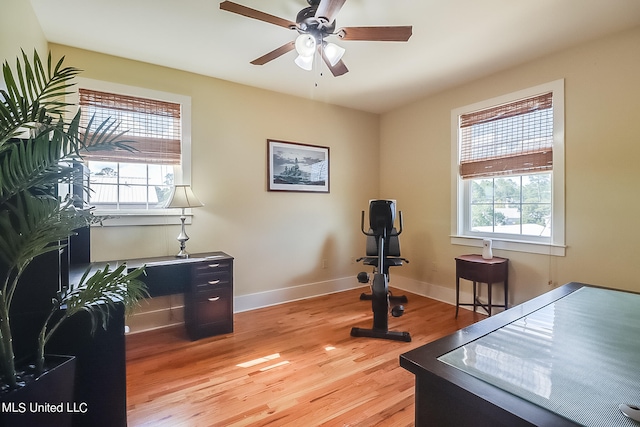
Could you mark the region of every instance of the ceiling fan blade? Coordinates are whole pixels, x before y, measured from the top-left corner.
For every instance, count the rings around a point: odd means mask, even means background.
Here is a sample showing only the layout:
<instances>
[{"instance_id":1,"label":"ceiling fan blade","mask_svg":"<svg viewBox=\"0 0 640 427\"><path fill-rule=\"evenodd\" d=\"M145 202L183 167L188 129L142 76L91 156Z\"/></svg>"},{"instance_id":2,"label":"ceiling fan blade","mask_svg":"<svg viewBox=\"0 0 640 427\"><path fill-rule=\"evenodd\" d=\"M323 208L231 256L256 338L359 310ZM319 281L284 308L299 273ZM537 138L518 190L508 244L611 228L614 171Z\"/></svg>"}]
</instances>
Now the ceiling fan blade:
<instances>
[{"instance_id":1,"label":"ceiling fan blade","mask_svg":"<svg viewBox=\"0 0 640 427\"><path fill-rule=\"evenodd\" d=\"M318 51L321 55L325 63L332 73L334 77L337 77L347 73L349 70L341 59L335 65L331 65L330 61L324 53L324 51L320 48L318 48Z\"/></svg>"},{"instance_id":2,"label":"ceiling fan blade","mask_svg":"<svg viewBox=\"0 0 640 427\"><path fill-rule=\"evenodd\" d=\"M338 31L337 35L344 40L377 41L400 41L404 42L408 41L412 34L412 26L379 26L375 27L346 27L342 28Z\"/></svg>"},{"instance_id":3,"label":"ceiling fan blade","mask_svg":"<svg viewBox=\"0 0 640 427\"><path fill-rule=\"evenodd\" d=\"M280 26L291 29L296 27L296 23L288 20L253 9L230 1L223 1L220 5L220 9L245 16L251 18Z\"/></svg>"},{"instance_id":4,"label":"ceiling fan blade","mask_svg":"<svg viewBox=\"0 0 640 427\"><path fill-rule=\"evenodd\" d=\"M340 10L344 4L346 0L321 0L317 8L315 16L317 18L325 18L328 23L332 23Z\"/></svg>"},{"instance_id":5,"label":"ceiling fan blade","mask_svg":"<svg viewBox=\"0 0 640 427\"><path fill-rule=\"evenodd\" d=\"M256 65L263 65L270 61L279 57L286 53L287 53L295 48L295 42L291 41L280 47L252 61L251 60L251 64Z\"/></svg>"}]
</instances>

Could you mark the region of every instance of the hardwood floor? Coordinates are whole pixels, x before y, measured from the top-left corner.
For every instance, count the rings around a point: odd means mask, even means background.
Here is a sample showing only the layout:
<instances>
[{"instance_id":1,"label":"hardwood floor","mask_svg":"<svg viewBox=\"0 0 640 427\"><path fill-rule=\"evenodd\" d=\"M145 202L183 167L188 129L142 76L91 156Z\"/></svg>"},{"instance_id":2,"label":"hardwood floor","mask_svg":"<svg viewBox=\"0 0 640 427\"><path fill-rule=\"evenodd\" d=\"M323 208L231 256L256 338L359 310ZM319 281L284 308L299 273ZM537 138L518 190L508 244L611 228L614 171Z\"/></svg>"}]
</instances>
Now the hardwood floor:
<instances>
[{"instance_id":1,"label":"hardwood floor","mask_svg":"<svg viewBox=\"0 0 640 427\"><path fill-rule=\"evenodd\" d=\"M127 336L127 381L128 423L129 427L148 426L357 426L411 426L414 422L414 376L399 366L399 355L405 352L453 332L486 317L463 309L455 320L455 306L407 293L408 300L404 317L389 319L389 329L410 332L413 340L409 343L350 336L351 326L370 328L372 323L371 302L359 301L359 296L366 288L353 290L236 314L233 333L190 342L181 327Z\"/></svg>"}]
</instances>

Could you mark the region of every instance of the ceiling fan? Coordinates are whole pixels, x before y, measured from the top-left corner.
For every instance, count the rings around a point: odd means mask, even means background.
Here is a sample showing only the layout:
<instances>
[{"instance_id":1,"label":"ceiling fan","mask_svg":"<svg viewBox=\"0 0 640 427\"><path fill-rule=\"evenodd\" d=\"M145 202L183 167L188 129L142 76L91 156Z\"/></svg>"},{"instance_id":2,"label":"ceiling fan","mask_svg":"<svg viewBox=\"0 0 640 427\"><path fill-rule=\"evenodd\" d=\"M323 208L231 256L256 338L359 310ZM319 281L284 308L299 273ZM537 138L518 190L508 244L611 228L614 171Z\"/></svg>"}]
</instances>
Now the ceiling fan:
<instances>
[{"instance_id":1,"label":"ceiling fan","mask_svg":"<svg viewBox=\"0 0 640 427\"><path fill-rule=\"evenodd\" d=\"M328 36L336 36L343 40L376 41L395 41L406 42L412 36L412 26L380 26L358 27L344 27L336 30L336 16L347 0L307 0L309 6L301 10L297 15L295 22L272 15L229 1L223 1L220 5L220 9L297 31L299 34L295 41L291 41L252 61L253 65L263 65L295 49L298 55L294 63L306 70L311 70L316 51L320 55L334 76L339 76L349 72L341 58L346 49L325 40Z\"/></svg>"}]
</instances>

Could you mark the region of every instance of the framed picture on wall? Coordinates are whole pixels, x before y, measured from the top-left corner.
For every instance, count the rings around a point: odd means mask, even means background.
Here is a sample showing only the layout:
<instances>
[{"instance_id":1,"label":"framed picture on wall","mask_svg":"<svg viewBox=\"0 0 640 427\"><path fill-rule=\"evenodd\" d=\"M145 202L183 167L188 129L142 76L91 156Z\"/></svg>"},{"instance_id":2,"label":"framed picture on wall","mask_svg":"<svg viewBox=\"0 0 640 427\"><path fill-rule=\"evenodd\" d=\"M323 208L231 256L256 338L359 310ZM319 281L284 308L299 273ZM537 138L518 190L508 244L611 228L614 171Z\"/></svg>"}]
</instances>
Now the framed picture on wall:
<instances>
[{"instance_id":1,"label":"framed picture on wall","mask_svg":"<svg viewBox=\"0 0 640 427\"><path fill-rule=\"evenodd\" d=\"M329 193L329 169L330 165L329 152L329 147L273 140L267 140L268 154L268 191L320 192Z\"/></svg>"}]
</instances>

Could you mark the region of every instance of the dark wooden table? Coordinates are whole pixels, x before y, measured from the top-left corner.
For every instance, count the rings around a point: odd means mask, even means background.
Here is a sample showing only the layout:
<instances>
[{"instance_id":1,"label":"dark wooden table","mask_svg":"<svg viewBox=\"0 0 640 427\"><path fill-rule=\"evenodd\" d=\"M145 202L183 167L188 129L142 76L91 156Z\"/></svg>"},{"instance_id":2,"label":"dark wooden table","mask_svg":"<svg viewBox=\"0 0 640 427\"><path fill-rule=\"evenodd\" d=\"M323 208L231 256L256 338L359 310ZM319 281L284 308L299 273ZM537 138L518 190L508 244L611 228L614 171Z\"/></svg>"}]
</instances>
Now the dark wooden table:
<instances>
[{"instance_id":1,"label":"dark wooden table","mask_svg":"<svg viewBox=\"0 0 640 427\"><path fill-rule=\"evenodd\" d=\"M456 316L457 318L459 306L473 306L474 313L478 307L482 307L490 317L492 313L492 307L508 308L508 258L493 257L492 259L484 259L481 255L473 254L471 255L462 255L455 258L456 262ZM473 282L473 301L470 303L460 303L460 278L468 280ZM492 284L502 282L504 287L504 304L493 304L492 299ZM482 303L478 296L478 283L486 283L488 288L487 295L487 303Z\"/></svg>"},{"instance_id":2,"label":"dark wooden table","mask_svg":"<svg viewBox=\"0 0 640 427\"><path fill-rule=\"evenodd\" d=\"M575 422L525 400L445 363L439 360L442 355L482 337L565 297L586 285L579 283L569 283L533 299L461 330L453 334L400 355L400 365L416 376L415 403L415 427L430 426L521 427L539 426L556 427L577 426Z\"/></svg>"}]
</instances>

